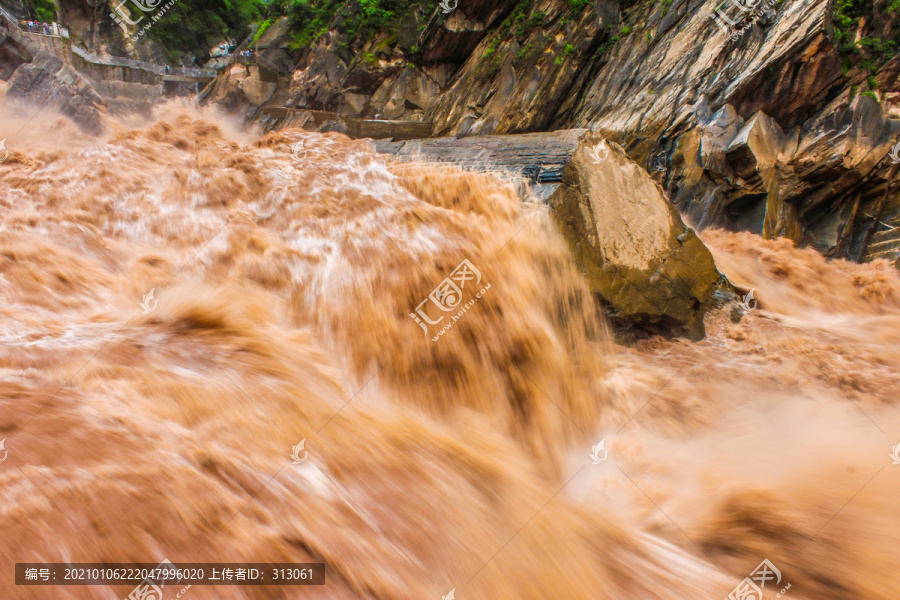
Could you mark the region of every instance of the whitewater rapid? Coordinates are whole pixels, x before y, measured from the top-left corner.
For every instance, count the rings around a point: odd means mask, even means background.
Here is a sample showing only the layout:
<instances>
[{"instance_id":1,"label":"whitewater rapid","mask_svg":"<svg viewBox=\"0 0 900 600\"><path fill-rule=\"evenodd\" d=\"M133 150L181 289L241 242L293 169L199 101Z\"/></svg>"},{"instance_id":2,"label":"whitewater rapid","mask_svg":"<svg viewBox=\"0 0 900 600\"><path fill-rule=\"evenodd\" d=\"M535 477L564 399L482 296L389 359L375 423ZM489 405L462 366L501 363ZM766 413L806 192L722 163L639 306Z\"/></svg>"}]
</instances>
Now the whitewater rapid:
<instances>
[{"instance_id":1,"label":"whitewater rapid","mask_svg":"<svg viewBox=\"0 0 900 600\"><path fill-rule=\"evenodd\" d=\"M653 338L630 348L617 344L543 204L521 202L513 181L498 175L384 160L363 143L339 135L286 130L260 136L240 130L219 114L171 103L150 122L110 122L103 138L87 137L57 115L41 114L20 134L21 115L0 117L9 155L0 168L0 435L5 438L0 575L2 598L124 598L130 587L37 587L11 586L15 562L324 562L328 568L325 587L190 587L189 598L430 598L563 600L725 598L765 558L778 568L789 598L894 600L900 588L899 465L892 464L890 449L900 441L897 385L900 357L900 277L888 263L827 262L814 251L744 233L702 232L719 268L742 291L754 290L753 311L736 316L732 305L707 317L707 338L699 342ZM467 308L441 336L409 316L446 280L456 281ZM465 260L478 272L478 302L468 281L450 278ZM292 450L302 439L309 458L293 465Z\"/></svg>"}]
</instances>

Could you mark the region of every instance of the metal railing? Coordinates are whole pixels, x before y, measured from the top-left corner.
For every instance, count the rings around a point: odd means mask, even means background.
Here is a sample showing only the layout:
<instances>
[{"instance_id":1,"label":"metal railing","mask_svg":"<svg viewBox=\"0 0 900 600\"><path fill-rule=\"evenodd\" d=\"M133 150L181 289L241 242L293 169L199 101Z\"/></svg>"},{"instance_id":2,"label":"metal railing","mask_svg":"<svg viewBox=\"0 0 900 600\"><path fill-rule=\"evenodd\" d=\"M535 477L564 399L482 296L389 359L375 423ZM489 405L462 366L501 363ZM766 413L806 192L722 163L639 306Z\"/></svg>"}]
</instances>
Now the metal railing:
<instances>
[{"instance_id":1,"label":"metal railing","mask_svg":"<svg viewBox=\"0 0 900 600\"><path fill-rule=\"evenodd\" d=\"M77 46L73 45L71 49L73 53L91 63L112 66L120 66L141 69L160 75L170 75L200 78L214 78L218 75L216 70L184 67L167 67L162 65L120 57L94 54Z\"/></svg>"},{"instance_id":2,"label":"metal railing","mask_svg":"<svg viewBox=\"0 0 900 600\"><path fill-rule=\"evenodd\" d=\"M261 56L255 51L245 51L235 52L219 58L226 58L228 66L236 62L243 64L255 64L266 68L277 73L281 73L281 67L273 61Z\"/></svg>"},{"instance_id":3,"label":"metal railing","mask_svg":"<svg viewBox=\"0 0 900 600\"><path fill-rule=\"evenodd\" d=\"M215 78L218 74L217 70L183 67L168 67L152 63L119 57L95 54L71 44L71 51L89 63L110 66L120 66L145 70L160 75L171 75L189 77L201 79L206 78ZM0 15L18 29L22 29L19 21L4 7L0 5Z\"/></svg>"},{"instance_id":4,"label":"metal railing","mask_svg":"<svg viewBox=\"0 0 900 600\"><path fill-rule=\"evenodd\" d=\"M51 33L44 31L39 31L27 29L24 21L18 19L4 7L0 4L0 15L21 31L36 35L40 35L50 37L58 37L64 39L69 39L69 32L67 28L58 22L52 23L34 21L33 24L42 28L46 26L50 27ZM57 33L53 33L53 26L55 26Z\"/></svg>"},{"instance_id":5,"label":"metal railing","mask_svg":"<svg viewBox=\"0 0 900 600\"><path fill-rule=\"evenodd\" d=\"M256 55L256 61L258 66L262 66L276 73L280 73L281 68L272 61L261 56Z\"/></svg>"}]
</instances>

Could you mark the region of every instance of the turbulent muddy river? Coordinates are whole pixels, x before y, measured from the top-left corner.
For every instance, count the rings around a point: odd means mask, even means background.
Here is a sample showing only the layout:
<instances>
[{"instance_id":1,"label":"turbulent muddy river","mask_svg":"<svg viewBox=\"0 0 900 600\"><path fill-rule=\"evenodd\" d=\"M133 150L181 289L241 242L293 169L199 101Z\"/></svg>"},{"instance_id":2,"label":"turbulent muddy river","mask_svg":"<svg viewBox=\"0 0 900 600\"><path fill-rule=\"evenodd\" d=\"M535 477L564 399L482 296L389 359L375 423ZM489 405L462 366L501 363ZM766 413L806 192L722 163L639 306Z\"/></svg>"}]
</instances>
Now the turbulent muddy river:
<instances>
[{"instance_id":1,"label":"turbulent muddy river","mask_svg":"<svg viewBox=\"0 0 900 600\"><path fill-rule=\"evenodd\" d=\"M522 202L507 177L413 163L392 163L342 135L283 130L260 137L241 132L220 116L169 103L153 123L111 123L105 138L88 137L47 109L32 120L5 113L0 128L8 153L0 168L0 485L0 598L126 599L135 586L14 586L14 563L315 562L327 565L324 586L167 586L165 600L296 598L615 600L703 598L757 600L746 580L763 587L764 598L897 600L900 582L900 460L891 449L900 443L900 277L888 263L828 262L814 251L744 233L701 232L723 274L752 299L708 315L704 341L649 339L629 347L616 342L543 204ZM438 302L461 310L435 324Z\"/></svg>"}]
</instances>

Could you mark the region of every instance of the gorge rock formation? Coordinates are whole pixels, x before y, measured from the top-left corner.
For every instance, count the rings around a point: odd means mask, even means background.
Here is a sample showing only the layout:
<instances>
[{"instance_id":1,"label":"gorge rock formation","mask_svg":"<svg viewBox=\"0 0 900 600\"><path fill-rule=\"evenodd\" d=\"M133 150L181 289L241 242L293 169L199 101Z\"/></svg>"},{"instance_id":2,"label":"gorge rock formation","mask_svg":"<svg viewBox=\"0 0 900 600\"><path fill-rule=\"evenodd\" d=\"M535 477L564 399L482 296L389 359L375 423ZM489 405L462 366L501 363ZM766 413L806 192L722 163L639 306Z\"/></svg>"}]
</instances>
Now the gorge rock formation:
<instances>
[{"instance_id":1,"label":"gorge rock formation","mask_svg":"<svg viewBox=\"0 0 900 600\"><path fill-rule=\"evenodd\" d=\"M89 133L98 134L102 128L102 113L107 103L86 79L74 68L22 35L4 19L0 19L0 54L2 66L0 78L7 82L6 99L13 101L20 101L40 108L49 104L71 119Z\"/></svg>"},{"instance_id":2,"label":"gorge rock formation","mask_svg":"<svg viewBox=\"0 0 900 600\"><path fill-rule=\"evenodd\" d=\"M900 257L900 198L890 184L896 164L889 154L900 130L900 58L893 56L898 18L888 6L866 3L834 5L824 0L782 0L742 11L733 4L694 0L624 3L569 0L519 1L479 0L461 4L448 14L414 5L392 31L363 41L349 37L339 17L281 76L292 79L277 101L292 109L330 111L352 117L415 120L433 123L432 135L483 135L585 127L618 143L662 185L669 197L696 227L716 226L790 238L831 256L865 261L880 257L894 261ZM283 39L275 36L259 52L284 64L291 58ZM273 127L271 118L255 104L247 113ZM288 110L273 126L299 125ZM719 24L733 22L728 31Z\"/></svg>"}]
</instances>

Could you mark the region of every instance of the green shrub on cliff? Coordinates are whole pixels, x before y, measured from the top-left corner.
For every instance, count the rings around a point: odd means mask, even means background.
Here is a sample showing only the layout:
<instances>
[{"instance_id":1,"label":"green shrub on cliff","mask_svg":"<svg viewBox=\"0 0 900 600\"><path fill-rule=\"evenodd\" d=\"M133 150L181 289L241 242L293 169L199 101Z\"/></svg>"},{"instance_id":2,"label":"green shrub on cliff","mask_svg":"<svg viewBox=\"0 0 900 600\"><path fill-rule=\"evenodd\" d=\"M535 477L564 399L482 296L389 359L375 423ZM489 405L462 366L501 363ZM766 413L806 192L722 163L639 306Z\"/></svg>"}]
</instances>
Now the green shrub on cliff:
<instances>
[{"instance_id":1,"label":"green shrub on cliff","mask_svg":"<svg viewBox=\"0 0 900 600\"><path fill-rule=\"evenodd\" d=\"M265 15L268 8L261 0L178 0L148 31L148 37L157 40L166 48L170 62L176 62L186 53L190 52L198 56L204 56L213 44L224 38L239 41L248 35L250 24Z\"/></svg>"},{"instance_id":2,"label":"green shrub on cliff","mask_svg":"<svg viewBox=\"0 0 900 600\"><path fill-rule=\"evenodd\" d=\"M271 18L261 23L254 34L249 47L253 47L271 26L276 21Z\"/></svg>"},{"instance_id":3,"label":"green shrub on cliff","mask_svg":"<svg viewBox=\"0 0 900 600\"><path fill-rule=\"evenodd\" d=\"M861 4L860 0L836 0L833 11L832 20L834 27L835 46L839 53L843 55L851 54L857 50L855 39L856 28L859 20L859 9Z\"/></svg>"},{"instance_id":4,"label":"green shrub on cliff","mask_svg":"<svg viewBox=\"0 0 900 600\"><path fill-rule=\"evenodd\" d=\"M833 6L831 18L835 48L844 60L845 75L851 66L858 64L861 69L871 74L897 53L900 42L900 28L892 16L900 5L900 0L893 0L888 4L866 0L836 0ZM882 28L881 23L889 26Z\"/></svg>"},{"instance_id":5,"label":"green shrub on cliff","mask_svg":"<svg viewBox=\"0 0 900 600\"><path fill-rule=\"evenodd\" d=\"M56 6L52 0L25 0L23 3L27 18L44 22L51 22L56 21Z\"/></svg>"},{"instance_id":6,"label":"green shrub on cliff","mask_svg":"<svg viewBox=\"0 0 900 600\"><path fill-rule=\"evenodd\" d=\"M367 40L380 33L387 33L389 38L395 35L410 13L418 4L426 13L434 11L435 5L424 0L289 0L284 11L289 16L292 33L292 48L297 49L308 47L323 33L333 28L346 37L341 43L348 48L353 47L355 43Z\"/></svg>"}]
</instances>

